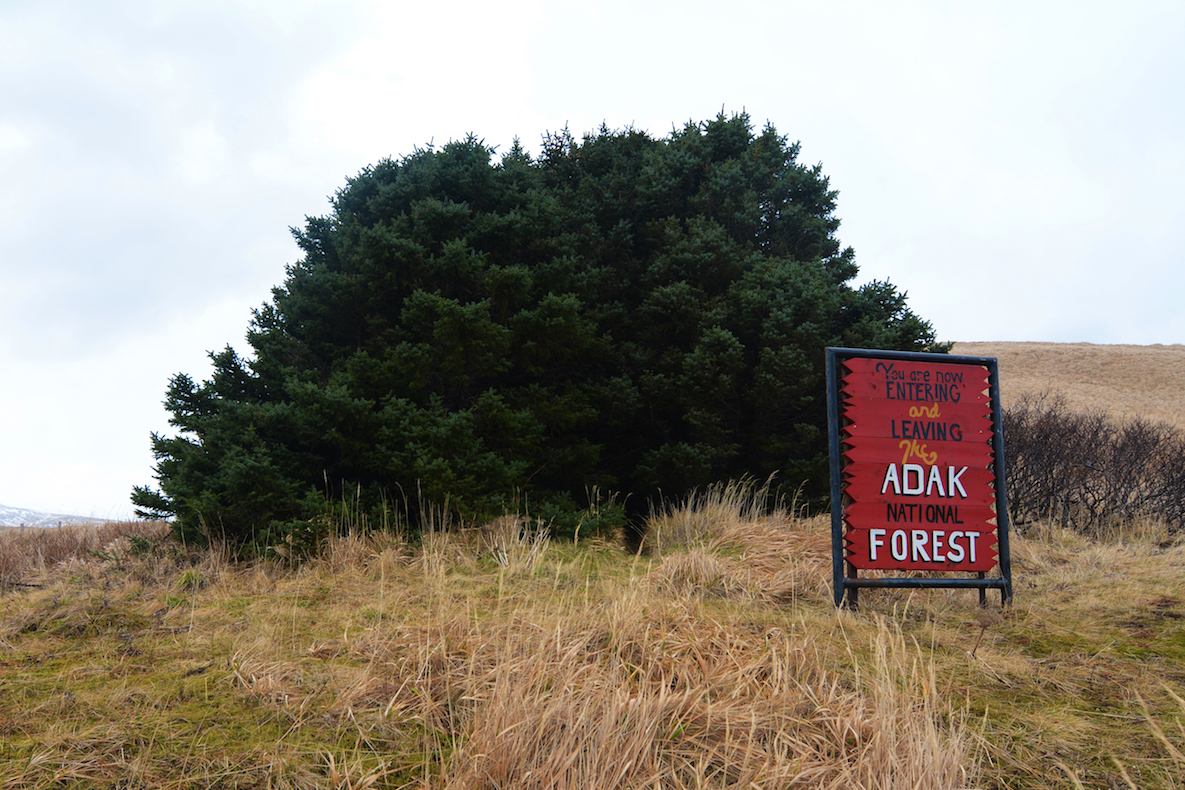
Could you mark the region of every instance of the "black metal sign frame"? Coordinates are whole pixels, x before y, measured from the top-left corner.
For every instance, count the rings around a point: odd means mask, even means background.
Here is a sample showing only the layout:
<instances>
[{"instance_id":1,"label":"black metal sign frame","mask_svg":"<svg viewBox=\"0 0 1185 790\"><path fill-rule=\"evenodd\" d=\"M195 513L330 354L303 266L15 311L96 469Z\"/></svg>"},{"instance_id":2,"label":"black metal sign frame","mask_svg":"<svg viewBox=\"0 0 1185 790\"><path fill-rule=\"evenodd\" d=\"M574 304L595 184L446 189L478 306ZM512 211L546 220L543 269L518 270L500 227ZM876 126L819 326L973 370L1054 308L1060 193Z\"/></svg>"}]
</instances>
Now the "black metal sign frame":
<instances>
[{"instance_id":1,"label":"black metal sign frame","mask_svg":"<svg viewBox=\"0 0 1185 790\"><path fill-rule=\"evenodd\" d=\"M853 609L858 608L858 593L860 588L951 588L978 589L980 605L986 605L986 590L1000 589L1002 605L1011 603L1013 595L1009 545L1009 527L998 369L997 358L913 352L905 352L827 347L826 354L827 397L830 453L834 604ZM943 577L861 578L846 557L844 526L843 441L841 418L841 370L843 361L857 357L875 359L982 366L988 369L993 425L992 441L999 577L987 577L985 572L976 573L976 578Z\"/></svg>"}]
</instances>

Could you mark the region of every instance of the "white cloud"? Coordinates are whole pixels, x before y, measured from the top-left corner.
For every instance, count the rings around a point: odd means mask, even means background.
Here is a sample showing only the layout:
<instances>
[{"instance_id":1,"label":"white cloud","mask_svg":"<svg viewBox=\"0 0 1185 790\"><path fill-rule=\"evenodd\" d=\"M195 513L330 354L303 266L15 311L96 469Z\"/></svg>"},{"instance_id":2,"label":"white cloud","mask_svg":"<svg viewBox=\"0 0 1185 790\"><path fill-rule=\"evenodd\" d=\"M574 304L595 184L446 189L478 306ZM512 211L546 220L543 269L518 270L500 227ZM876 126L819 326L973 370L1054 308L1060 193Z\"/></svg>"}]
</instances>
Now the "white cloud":
<instances>
[{"instance_id":1,"label":"white cloud","mask_svg":"<svg viewBox=\"0 0 1185 790\"><path fill-rule=\"evenodd\" d=\"M12 123L0 123L0 156L6 157L23 152L30 144L30 136L18 126Z\"/></svg>"},{"instance_id":2,"label":"white cloud","mask_svg":"<svg viewBox=\"0 0 1185 790\"><path fill-rule=\"evenodd\" d=\"M686 122L744 109L803 144L801 160L822 165L839 192L840 240L856 248L862 279L887 278L910 293L910 304L948 339L1086 340L1096 342L1185 342L1185 317L1176 301L1184 290L1185 122L1176 94L1185 75L1185 8L1167 2L950 5L930 2L651 2L456 4L446 6L377 2L77 2L15 0L0 7L0 92L0 402L0 504L100 515L125 505L129 485L149 480L147 434L167 417L160 405L169 375L183 369L203 376L205 351L241 341L250 315L298 254L286 228L327 210L326 197L367 164L471 133L505 149L516 134L534 152L544 132L633 125L659 136Z\"/></svg>"},{"instance_id":3,"label":"white cloud","mask_svg":"<svg viewBox=\"0 0 1185 790\"><path fill-rule=\"evenodd\" d=\"M210 123L203 123L182 132L182 138L177 157L177 171L183 183L187 185L205 185L230 179L233 175L234 171L225 137Z\"/></svg>"},{"instance_id":4,"label":"white cloud","mask_svg":"<svg viewBox=\"0 0 1185 790\"><path fill-rule=\"evenodd\" d=\"M533 37L538 34L542 4L517 5L492 11L490 5L468 2L442 7L425 4L381 4L373 7L374 14L350 48L326 59L298 86L293 99L293 125L297 145L303 150L329 149L355 156L359 167L387 156L398 157L430 143L441 144L472 132L492 143L507 145L521 125L532 121L528 100L533 79L528 57Z\"/></svg>"}]
</instances>

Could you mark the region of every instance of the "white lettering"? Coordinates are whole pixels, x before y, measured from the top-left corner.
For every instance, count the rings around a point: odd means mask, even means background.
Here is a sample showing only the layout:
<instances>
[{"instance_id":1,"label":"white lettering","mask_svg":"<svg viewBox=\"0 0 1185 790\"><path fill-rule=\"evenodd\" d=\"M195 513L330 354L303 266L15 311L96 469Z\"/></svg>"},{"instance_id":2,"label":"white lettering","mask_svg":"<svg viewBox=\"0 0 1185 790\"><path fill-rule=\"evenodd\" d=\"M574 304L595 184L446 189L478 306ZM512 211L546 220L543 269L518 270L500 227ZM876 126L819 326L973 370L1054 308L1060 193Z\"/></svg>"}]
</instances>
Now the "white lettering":
<instances>
[{"instance_id":1,"label":"white lettering","mask_svg":"<svg viewBox=\"0 0 1185 790\"><path fill-rule=\"evenodd\" d=\"M947 555L947 561L956 563L962 562L966 555L963 547L956 542L961 538L964 537L964 533L960 531L954 531L950 533L947 545L949 552Z\"/></svg>"},{"instance_id":2,"label":"white lettering","mask_svg":"<svg viewBox=\"0 0 1185 790\"><path fill-rule=\"evenodd\" d=\"M967 498L967 493L960 482L960 478L969 468L965 466L956 473L954 466L948 468L948 484L947 489L949 492L949 496L953 497L955 492L956 486L961 494L962 498Z\"/></svg>"},{"instance_id":3,"label":"white lettering","mask_svg":"<svg viewBox=\"0 0 1185 790\"><path fill-rule=\"evenodd\" d=\"M942 552L944 546L943 539L945 535L945 531L934 531L932 538L932 546L933 558L935 562L944 562L946 558Z\"/></svg>"},{"instance_id":4,"label":"white lettering","mask_svg":"<svg viewBox=\"0 0 1185 790\"><path fill-rule=\"evenodd\" d=\"M878 548L885 546L883 538L887 531L883 529L870 529L870 539L869 543L870 549L870 560L875 562L878 558Z\"/></svg>"},{"instance_id":5,"label":"white lettering","mask_svg":"<svg viewBox=\"0 0 1185 790\"><path fill-rule=\"evenodd\" d=\"M942 475L938 466L931 466L928 480L926 488L926 496L929 497L935 485L937 485L939 496L946 496L942 481Z\"/></svg>"},{"instance_id":6,"label":"white lettering","mask_svg":"<svg viewBox=\"0 0 1185 790\"><path fill-rule=\"evenodd\" d=\"M973 531L968 531L965 533L968 537L969 541L969 559L971 563L976 562L976 538L978 538L981 533Z\"/></svg>"},{"instance_id":7,"label":"white lettering","mask_svg":"<svg viewBox=\"0 0 1185 790\"><path fill-rule=\"evenodd\" d=\"M915 464L902 464L902 494L914 496L923 494L925 483L925 471L922 466ZM910 485L910 473L916 474L917 481L916 486Z\"/></svg>"},{"instance_id":8,"label":"white lettering","mask_svg":"<svg viewBox=\"0 0 1185 790\"><path fill-rule=\"evenodd\" d=\"M905 561L908 557L909 541L907 533L903 530L898 530L893 532L891 540L891 553L894 559L900 561Z\"/></svg>"},{"instance_id":9,"label":"white lettering","mask_svg":"<svg viewBox=\"0 0 1185 790\"><path fill-rule=\"evenodd\" d=\"M960 469L951 466L947 468L947 480L944 488L942 473L938 466L930 466L927 475L927 468L917 464L902 464L899 473L897 464L893 463L887 466L880 493L885 494L891 486L894 495L931 496L936 488L940 497L954 497L957 490L962 498L967 498L968 494L962 484L961 477L970 468L965 466Z\"/></svg>"},{"instance_id":10,"label":"white lettering","mask_svg":"<svg viewBox=\"0 0 1185 790\"><path fill-rule=\"evenodd\" d=\"M921 561L930 562L930 557L926 550L926 546L928 542L929 534L926 530L912 530L912 546L913 562Z\"/></svg>"}]
</instances>

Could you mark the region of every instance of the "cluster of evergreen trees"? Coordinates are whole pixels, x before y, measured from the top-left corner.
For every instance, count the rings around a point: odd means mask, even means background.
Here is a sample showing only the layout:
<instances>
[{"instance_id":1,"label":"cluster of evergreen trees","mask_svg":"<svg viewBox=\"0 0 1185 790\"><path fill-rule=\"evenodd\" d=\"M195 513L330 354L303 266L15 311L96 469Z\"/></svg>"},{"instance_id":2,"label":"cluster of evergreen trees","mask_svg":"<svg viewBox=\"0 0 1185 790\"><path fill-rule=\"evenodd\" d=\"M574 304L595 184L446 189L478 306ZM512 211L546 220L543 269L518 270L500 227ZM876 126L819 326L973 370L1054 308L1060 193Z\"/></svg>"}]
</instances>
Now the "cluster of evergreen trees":
<instances>
[{"instance_id":1,"label":"cluster of evergreen trees","mask_svg":"<svg viewBox=\"0 0 1185 790\"><path fill-rule=\"evenodd\" d=\"M182 534L218 534L238 542L270 542L305 531L327 503L349 495L368 509L411 497L476 517L526 505L535 514L560 518L588 506L587 491L619 491L637 501L659 490L670 497L721 480L778 474L780 486L825 496L827 475L823 347L830 345L910 350L933 349L932 327L908 310L904 295L884 281L853 288L854 254L836 239L835 194L819 168L797 163L799 148L768 126L757 134L746 115L721 116L657 139L636 130L602 130L577 141L565 131L545 137L541 155L533 159L517 144L501 157L474 137L369 166L335 195L330 216L311 218L295 235L304 254L254 317L248 335L254 357L242 360L231 348L212 356L215 373L204 383L179 374L169 384L166 405L178 434L152 437L160 489L137 487L132 496L142 515L173 517Z\"/></svg>"}]
</instances>

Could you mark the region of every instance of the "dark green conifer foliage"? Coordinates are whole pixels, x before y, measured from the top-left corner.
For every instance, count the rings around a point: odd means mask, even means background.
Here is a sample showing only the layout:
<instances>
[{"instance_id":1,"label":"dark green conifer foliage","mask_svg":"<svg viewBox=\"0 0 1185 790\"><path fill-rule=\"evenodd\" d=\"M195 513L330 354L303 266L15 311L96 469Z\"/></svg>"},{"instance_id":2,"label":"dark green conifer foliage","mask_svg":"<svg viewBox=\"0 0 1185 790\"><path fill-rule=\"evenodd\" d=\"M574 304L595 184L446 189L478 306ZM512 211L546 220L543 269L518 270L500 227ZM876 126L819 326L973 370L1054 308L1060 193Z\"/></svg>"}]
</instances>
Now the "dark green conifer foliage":
<instances>
[{"instance_id":1,"label":"dark green conifer foliage","mask_svg":"<svg viewBox=\"0 0 1185 790\"><path fill-rule=\"evenodd\" d=\"M854 253L836 240L835 194L819 168L797 163L798 148L768 126L757 134L744 114L688 125L662 140L633 129L600 131L577 141L566 131L546 136L539 159L531 159L517 143L500 161L474 136L367 168L335 195L330 216L311 218L294 234L304 254L253 320L248 335L255 357L243 361L230 349L212 356L215 374L200 385L183 375L173 377L166 402L177 437L153 436L160 490L138 487L132 498L145 515L174 515L180 531L260 544L304 534L329 502L359 497L364 508L394 501L432 502L473 517L528 503L537 514L578 510L590 490L678 494L721 480L778 473L782 487L825 496L827 479L823 349L827 345L912 350L934 348L932 328L907 308L904 295L883 281L853 289Z\"/></svg>"}]
</instances>

